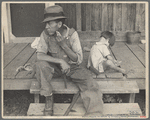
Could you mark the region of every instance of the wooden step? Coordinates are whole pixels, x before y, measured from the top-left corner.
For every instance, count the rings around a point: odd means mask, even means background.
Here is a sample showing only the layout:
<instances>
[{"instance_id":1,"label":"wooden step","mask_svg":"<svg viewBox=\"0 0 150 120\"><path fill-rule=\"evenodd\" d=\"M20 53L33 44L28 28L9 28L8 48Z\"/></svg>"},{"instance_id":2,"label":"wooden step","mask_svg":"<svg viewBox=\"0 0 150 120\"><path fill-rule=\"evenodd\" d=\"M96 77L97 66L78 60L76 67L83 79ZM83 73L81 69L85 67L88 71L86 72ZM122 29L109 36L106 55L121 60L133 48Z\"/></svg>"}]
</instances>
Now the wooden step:
<instances>
[{"instance_id":1,"label":"wooden step","mask_svg":"<svg viewBox=\"0 0 150 120\"><path fill-rule=\"evenodd\" d=\"M102 92L103 93L113 93L111 94L115 93L113 94L120 93L139 93L139 89L137 84L136 81L125 81L121 80L123 81L97 81L99 85ZM78 92L78 89L76 85L75 87L75 84L71 82L67 81L67 90L65 87L64 82L65 81L61 80L57 79L59 80L52 80L51 85L52 83L53 88L53 92L56 93L60 93L64 94L62 93L69 94L74 94ZM33 94L39 94L39 90L37 89L38 90L32 89L30 89L30 93Z\"/></svg>"},{"instance_id":2,"label":"wooden step","mask_svg":"<svg viewBox=\"0 0 150 120\"><path fill-rule=\"evenodd\" d=\"M104 103L103 114L102 116L96 116L99 117L105 117L107 116L112 117L116 117L120 116L125 117L136 117L142 115L142 113L138 104L139 103L110 103L108 104L109 103L105 104ZM31 103L28 110L27 115L30 116L43 116L43 112L45 104L43 103ZM71 104L67 103L68 104L64 103L54 103L54 116L63 116L63 115L69 106ZM85 112L85 111L84 107L82 103L76 103L70 112L68 116L83 116Z\"/></svg>"}]
</instances>

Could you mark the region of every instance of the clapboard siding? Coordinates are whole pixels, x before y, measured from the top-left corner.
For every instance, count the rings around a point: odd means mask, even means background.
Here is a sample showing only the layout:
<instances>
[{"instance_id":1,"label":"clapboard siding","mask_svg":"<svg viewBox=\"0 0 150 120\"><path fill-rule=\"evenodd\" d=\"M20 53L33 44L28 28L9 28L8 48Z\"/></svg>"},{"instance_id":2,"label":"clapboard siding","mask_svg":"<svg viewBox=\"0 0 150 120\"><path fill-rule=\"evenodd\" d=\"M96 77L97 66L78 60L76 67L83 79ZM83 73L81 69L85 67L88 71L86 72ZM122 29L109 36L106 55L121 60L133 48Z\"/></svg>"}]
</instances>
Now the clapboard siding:
<instances>
[{"instance_id":1,"label":"clapboard siding","mask_svg":"<svg viewBox=\"0 0 150 120\"><path fill-rule=\"evenodd\" d=\"M145 31L145 4L136 4L136 24L135 29L138 31L143 31L141 32Z\"/></svg>"},{"instance_id":2,"label":"clapboard siding","mask_svg":"<svg viewBox=\"0 0 150 120\"><path fill-rule=\"evenodd\" d=\"M77 29L77 30L86 31L102 31L106 30L113 31L124 31L122 32L129 31L139 31L144 32L145 30L145 4L143 3L81 3L79 6L79 3L57 3L57 4L62 6L63 7L67 17L68 17L68 21L67 19L66 23L69 27L73 27ZM78 19L78 26L81 25L78 30L77 25L77 21ZM78 14L76 14L76 12L77 10ZM82 18L75 17L78 16ZM80 20L82 21L79 22L79 19ZM78 5L78 9L77 7ZM80 10L79 8L80 6Z\"/></svg>"}]
</instances>

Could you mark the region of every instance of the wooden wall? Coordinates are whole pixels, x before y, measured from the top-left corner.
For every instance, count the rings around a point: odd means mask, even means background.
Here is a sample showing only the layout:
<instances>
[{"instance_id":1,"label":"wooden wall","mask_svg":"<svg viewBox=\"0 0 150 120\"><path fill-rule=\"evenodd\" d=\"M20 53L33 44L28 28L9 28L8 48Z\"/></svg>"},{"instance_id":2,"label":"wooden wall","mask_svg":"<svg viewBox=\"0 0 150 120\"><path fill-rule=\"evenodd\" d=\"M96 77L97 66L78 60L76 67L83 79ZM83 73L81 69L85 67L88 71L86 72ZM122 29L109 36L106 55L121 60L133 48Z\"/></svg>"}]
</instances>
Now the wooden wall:
<instances>
[{"instance_id":1,"label":"wooden wall","mask_svg":"<svg viewBox=\"0 0 150 120\"><path fill-rule=\"evenodd\" d=\"M100 32L106 30L107 30L111 31L120 36L128 31L140 31L142 32L142 36L145 36L145 3L54 3L63 7L64 11L64 12L67 18L66 23L69 27L74 27L77 31L94 32ZM11 3L13 4L10 4L11 17L12 27L12 33L17 37L39 37L41 33L45 26L45 25L40 22L43 21L43 12L45 7L44 3L21 4L23 3L15 4Z\"/></svg>"},{"instance_id":2,"label":"wooden wall","mask_svg":"<svg viewBox=\"0 0 150 120\"><path fill-rule=\"evenodd\" d=\"M98 3L81 3L83 4L76 3L78 4L72 3L55 3L63 7L65 14L68 18L66 22L67 25L71 27L73 27L80 31L102 31L106 30L113 31L138 31L145 32L145 4L143 3Z\"/></svg>"}]
</instances>

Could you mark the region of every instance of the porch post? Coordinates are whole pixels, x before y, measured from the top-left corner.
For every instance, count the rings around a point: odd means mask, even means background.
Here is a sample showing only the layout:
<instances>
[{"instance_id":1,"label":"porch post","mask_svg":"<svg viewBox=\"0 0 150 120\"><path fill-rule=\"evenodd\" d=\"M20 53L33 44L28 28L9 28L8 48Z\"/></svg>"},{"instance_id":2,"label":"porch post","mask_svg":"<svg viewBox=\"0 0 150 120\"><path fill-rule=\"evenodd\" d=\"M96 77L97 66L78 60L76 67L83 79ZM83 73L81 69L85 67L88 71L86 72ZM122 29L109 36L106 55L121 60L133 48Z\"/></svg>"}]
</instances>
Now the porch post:
<instances>
[{"instance_id":1,"label":"porch post","mask_svg":"<svg viewBox=\"0 0 150 120\"><path fill-rule=\"evenodd\" d=\"M3 2L2 5L2 25L3 33L4 37L3 37L5 41L3 42L8 43L12 41L10 40L16 38L12 33L11 17L10 8L10 3L7 3Z\"/></svg>"},{"instance_id":2,"label":"porch post","mask_svg":"<svg viewBox=\"0 0 150 120\"><path fill-rule=\"evenodd\" d=\"M3 34L4 36L3 37L5 41L3 42L8 43L10 42L10 30L8 22L8 3L4 3L3 1L2 6L2 24Z\"/></svg>"}]
</instances>

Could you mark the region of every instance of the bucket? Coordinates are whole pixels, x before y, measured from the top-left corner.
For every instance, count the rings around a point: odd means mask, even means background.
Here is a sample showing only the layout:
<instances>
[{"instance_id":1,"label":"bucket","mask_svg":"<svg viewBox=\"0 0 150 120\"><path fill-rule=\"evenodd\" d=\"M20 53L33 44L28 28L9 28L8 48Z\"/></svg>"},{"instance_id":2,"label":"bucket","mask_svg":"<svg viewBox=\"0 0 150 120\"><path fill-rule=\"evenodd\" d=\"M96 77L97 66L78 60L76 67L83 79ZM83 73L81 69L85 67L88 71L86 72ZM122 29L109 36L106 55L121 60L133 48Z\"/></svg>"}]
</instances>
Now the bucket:
<instances>
[{"instance_id":1,"label":"bucket","mask_svg":"<svg viewBox=\"0 0 150 120\"><path fill-rule=\"evenodd\" d=\"M140 43L141 33L142 32L136 31L134 32L127 32L126 35L126 39L128 44L135 44Z\"/></svg>"}]
</instances>

